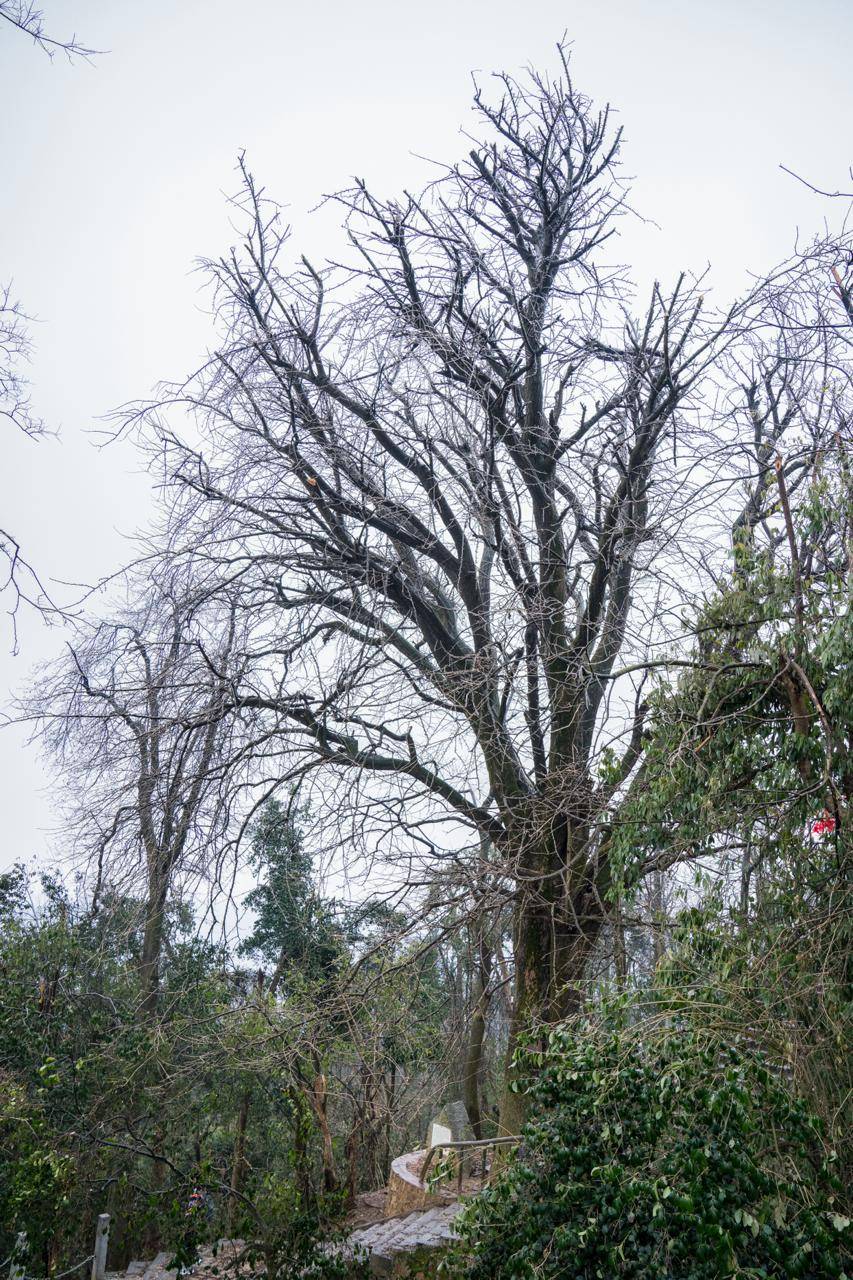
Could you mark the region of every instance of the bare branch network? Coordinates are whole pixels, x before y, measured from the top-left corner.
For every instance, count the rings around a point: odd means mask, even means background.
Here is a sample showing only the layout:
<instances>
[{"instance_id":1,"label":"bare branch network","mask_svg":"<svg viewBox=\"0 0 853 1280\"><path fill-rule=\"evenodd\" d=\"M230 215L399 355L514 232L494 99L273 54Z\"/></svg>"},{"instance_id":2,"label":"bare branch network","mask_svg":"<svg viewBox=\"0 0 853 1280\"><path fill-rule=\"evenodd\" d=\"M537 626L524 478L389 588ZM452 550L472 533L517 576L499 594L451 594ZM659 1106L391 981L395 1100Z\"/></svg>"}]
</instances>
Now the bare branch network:
<instances>
[{"instance_id":1,"label":"bare branch network","mask_svg":"<svg viewBox=\"0 0 853 1280\"><path fill-rule=\"evenodd\" d=\"M420 192L383 200L362 181L337 195L352 252L347 263L289 262L288 230L241 158L243 244L209 263L221 340L201 373L154 404L131 407L122 421L138 426L163 474L169 508L161 580L198 583L184 593L227 618L227 642L200 625L196 606L179 610L191 629L186 705L179 698L167 717L172 765L156 767L161 832L149 847L144 816L161 716L149 693L172 675L171 604L154 662L136 626L104 632L75 657L77 685L65 720L121 737L138 794L128 830L141 833L147 864L175 868L183 857L180 830L201 820L204 795L224 815L240 787L258 800L296 782L311 798L319 829L335 833L347 873L368 877L369 889L423 904L471 902L513 912L515 1024L562 1017L577 1006L584 967L608 917L619 871L611 852L623 802L644 785L646 699L657 672L684 660L684 615L721 573L733 539L764 538L782 554L775 458L792 494L850 421L849 320L849 242L827 239L760 280L729 308L710 306L705 281L683 275L640 300L612 252L627 193L620 172L621 132L574 87L564 53L558 78L498 76L496 100L475 92L478 130L467 157ZM110 753L93 738L84 748L84 772ZM120 834L108 806L100 822L104 849ZM515 1094L507 1093L503 1124L517 1125ZM129 678L140 713L117 691Z\"/></svg>"},{"instance_id":2,"label":"bare branch network","mask_svg":"<svg viewBox=\"0 0 853 1280\"><path fill-rule=\"evenodd\" d=\"M29 36L35 45L52 59L58 52L63 53L70 62L77 58L88 61L102 51L87 47L73 34L67 38L57 37L49 32L46 25L44 11L28 0L0 0L0 18L25 35Z\"/></svg>"}]
</instances>

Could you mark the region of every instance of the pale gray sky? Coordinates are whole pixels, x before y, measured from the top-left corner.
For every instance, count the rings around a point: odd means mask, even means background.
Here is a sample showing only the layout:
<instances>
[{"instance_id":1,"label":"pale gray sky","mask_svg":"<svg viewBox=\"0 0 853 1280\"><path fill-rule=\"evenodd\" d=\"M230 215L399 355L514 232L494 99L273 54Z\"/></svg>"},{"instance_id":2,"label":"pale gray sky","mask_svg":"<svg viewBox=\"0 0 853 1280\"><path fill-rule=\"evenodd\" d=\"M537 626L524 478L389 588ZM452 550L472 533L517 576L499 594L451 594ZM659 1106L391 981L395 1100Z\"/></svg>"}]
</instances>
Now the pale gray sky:
<instances>
[{"instance_id":1,"label":"pale gray sky","mask_svg":"<svg viewBox=\"0 0 853 1280\"><path fill-rule=\"evenodd\" d=\"M330 243L331 219L306 216L318 197L358 174L386 193L418 182L429 172L418 155L454 160L465 146L458 130L469 121L470 71L555 66L553 45L564 31L572 42L576 83L600 102L610 98L626 130L625 170L636 176L633 204L659 226L626 228L626 243L643 277L710 265L720 295L788 253L797 230L810 235L833 210L778 170L780 161L827 187L847 186L853 127L853 4L848 0L636 0L434 0L429 4L288 0L43 0L48 24L109 52L90 66L50 60L0 22L0 141L4 166L0 214L0 282L13 276L17 295L38 319L33 377L36 408L62 435L37 445L4 432L0 480L0 523L14 531L45 578L93 582L128 557L125 535L146 524L152 506L149 486L127 445L96 451L90 433L111 406L148 393L158 379L180 376L198 363L210 333L192 260L221 251L233 240L223 193L235 190L234 162L241 147L268 190L289 206L298 244L320 258ZM15 731L0 732L0 866L48 851L52 816L38 759ZM0 635L0 685L10 690L61 644L61 635L23 617L20 654L13 658Z\"/></svg>"}]
</instances>

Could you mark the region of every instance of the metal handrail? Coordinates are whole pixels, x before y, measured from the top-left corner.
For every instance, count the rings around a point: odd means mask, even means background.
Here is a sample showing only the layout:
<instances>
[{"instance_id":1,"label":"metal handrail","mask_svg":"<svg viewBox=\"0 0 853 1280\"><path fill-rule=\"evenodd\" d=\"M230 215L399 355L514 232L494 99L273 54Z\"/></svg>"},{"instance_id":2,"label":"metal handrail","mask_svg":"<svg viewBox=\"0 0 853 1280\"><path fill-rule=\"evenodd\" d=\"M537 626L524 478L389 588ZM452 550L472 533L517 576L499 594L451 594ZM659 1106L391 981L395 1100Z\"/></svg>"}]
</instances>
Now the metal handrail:
<instances>
[{"instance_id":1,"label":"metal handrail","mask_svg":"<svg viewBox=\"0 0 853 1280\"><path fill-rule=\"evenodd\" d=\"M521 1138L517 1135L504 1136L482 1139L451 1141L442 1141L432 1144L428 1149L420 1171L420 1185L426 1189L426 1180L429 1167L436 1151L448 1149L464 1151L474 1149L482 1149L483 1153L481 1176L481 1182L485 1182L486 1168L486 1153L488 1148L506 1145L517 1145ZM457 1189L460 1194L463 1180L464 1164L464 1159L460 1157Z\"/></svg>"}]
</instances>

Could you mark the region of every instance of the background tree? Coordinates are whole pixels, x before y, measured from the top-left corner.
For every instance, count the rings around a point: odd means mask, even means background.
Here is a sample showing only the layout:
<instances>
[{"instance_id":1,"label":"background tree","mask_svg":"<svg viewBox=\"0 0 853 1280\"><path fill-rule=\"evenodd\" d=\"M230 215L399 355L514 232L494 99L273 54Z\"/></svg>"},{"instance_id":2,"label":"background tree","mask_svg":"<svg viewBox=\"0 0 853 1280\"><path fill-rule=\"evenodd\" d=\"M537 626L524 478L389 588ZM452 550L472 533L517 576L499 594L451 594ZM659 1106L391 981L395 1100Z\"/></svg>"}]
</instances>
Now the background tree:
<instances>
[{"instance_id":1,"label":"background tree","mask_svg":"<svg viewBox=\"0 0 853 1280\"><path fill-rule=\"evenodd\" d=\"M194 867L210 874L208 859L217 835L227 828L228 810L219 784L229 759L229 724L222 715L239 658L235 620L209 604L204 593L177 579L154 581L140 601L113 620L89 622L65 658L46 671L33 698L21 708L21 717L32 723L62 771L69 817L76 828L79 852L94 865L93 903L97 904L105 866L114 882L121 874L134 884L141 866L145 888L145 923L140 965L143 1014L154 1015L158 1005L160 964L168 897L178 875Z\"/></svg>"},{"instance_id":2,"label":"background tree","mask_svg":"<svg viewBox=\"0 0 853 1280\"><path fill-rule=\"evenodd\" d=\"M241 944L241 952L261 956L275 965L268 986L273 994L288 977L321 981L332 973L341 957L343 938L333 918L330 904L321 897L314 882L313 857L306 849L300 823L307 821L307 814L284 807L273 797L263 807L252 831L250 862L261 880L246 896L245 905L254 915L252 931Z\"/></svg>"}]
</instances>

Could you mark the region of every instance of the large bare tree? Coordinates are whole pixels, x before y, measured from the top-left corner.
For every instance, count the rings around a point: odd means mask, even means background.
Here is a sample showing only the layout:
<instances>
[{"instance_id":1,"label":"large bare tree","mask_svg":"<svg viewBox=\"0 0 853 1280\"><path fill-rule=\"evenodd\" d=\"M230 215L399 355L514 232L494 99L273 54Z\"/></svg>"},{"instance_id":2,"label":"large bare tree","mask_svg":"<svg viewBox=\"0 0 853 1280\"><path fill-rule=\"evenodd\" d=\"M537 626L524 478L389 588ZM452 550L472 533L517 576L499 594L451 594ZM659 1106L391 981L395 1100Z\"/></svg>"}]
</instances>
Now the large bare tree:
<instances>
[{"instance_id":1,"label":"large bare tree","mask_svg":"<svg viewBox=\"0 0 853 1280\"><path fill-rule=\"evenodd\" d=\"M733 491L755 468L738 415L727 404L731 349L758 317L763 285L722 313L706 306L703 283L683 276L638 304L624 271L616 266L612 238L627 205L619 174L620 132L573 86L564 57L558 79L499 77L497 100L474 96L479 134L462 164L444 168L422 193L382 200L362 181L339 196L351 249L346 265L291 262L286 230L244 166L247 237L238 251L208 265L215 284L222 343L201 374L145 413L175 492L171 554L192 556L223 576L253 621L255 657L231 704L256 718L283 753L270 776L321 776L331 811L348 817L367 854L385 846L411 896L447 865L471 869L468 890L484 876L514 904L514 1034L527 1023L561 1018L577 1007L585 963L607 916L614 877L609 845L620 797L635 775L643 744L643 681L679 628L677 609L742 502ZM524 1102L508 1088L501 1123L514 1130ZM481 840L493 851L491 865L482 866ZM189 409L191 430L176 420Z\"/></svg>"}]
</instances>

